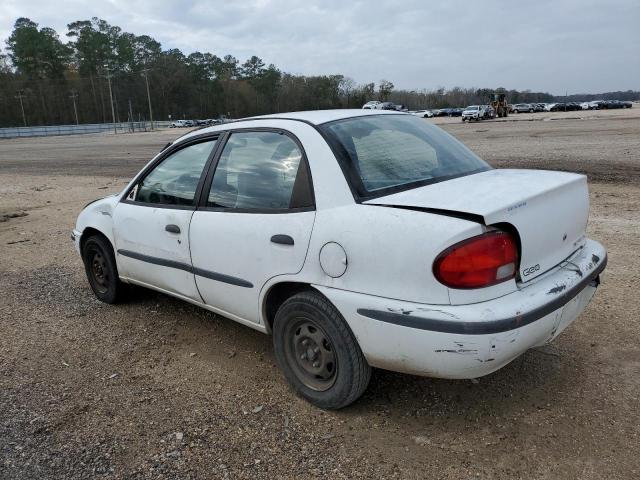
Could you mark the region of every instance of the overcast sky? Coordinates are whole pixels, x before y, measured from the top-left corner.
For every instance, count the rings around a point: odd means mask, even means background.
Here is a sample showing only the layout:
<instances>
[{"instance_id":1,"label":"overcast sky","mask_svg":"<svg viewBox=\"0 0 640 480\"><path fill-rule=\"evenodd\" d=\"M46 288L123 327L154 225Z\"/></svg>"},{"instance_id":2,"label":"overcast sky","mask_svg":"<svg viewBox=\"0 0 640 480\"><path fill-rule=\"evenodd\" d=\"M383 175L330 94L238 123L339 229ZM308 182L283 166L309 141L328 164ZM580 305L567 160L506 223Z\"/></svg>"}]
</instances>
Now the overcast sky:
<instances>
[{"instance_id":1,"label":"overcast sky","mask_svg":"<svg viewBox=\"0 0 640 480\"><path fill-rule=\"evenodd\" d=\"M42 26L54 27L66 42L66 23L97 16L136 35L148 34L161 42L163 49L179 48L186 54L196 51L207 51L219 55L232 54L242 61L254 54L288 72L311 75L342 73L361 83L389 79L399 88L415 89L445 87L498 87L547 91L556 94L640 89L640 0L465 0L381 0L361 1L339 0L258 0L249 1L177 0L0 0L0 35L6 40L17 17L28 17Z\"/></svg>"}]
</instances>

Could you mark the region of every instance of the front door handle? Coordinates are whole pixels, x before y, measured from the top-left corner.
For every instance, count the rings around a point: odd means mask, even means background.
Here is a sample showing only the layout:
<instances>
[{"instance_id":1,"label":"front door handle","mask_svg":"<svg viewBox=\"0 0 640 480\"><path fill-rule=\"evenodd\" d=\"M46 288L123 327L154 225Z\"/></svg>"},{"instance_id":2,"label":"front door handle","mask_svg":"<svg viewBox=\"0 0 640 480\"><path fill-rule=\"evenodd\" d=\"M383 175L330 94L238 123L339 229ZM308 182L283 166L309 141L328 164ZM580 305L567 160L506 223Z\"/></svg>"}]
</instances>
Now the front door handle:
<instances>
[{"instance_id":1,"label":"front door handle","mask_svg":"<svg viewBox=\"0 0 640 480\"><path fill-rule=\"evenodd\" d=\"M294 240L291 236L283 234L276 234L271 237L271 242L273 243L287 245L294 245Z\"/></svg>"},{"instance_id":2,"label":"front door handle","mask_svg":"<svg viewBox=\"0 0 640 480\"><path fill-rule=\"evenodd\" d=\"M178 234L182 231L180 229L177 225L173 224L169 224L165 226L165 230L168 232Z\"/></svg>"}]
</instances>

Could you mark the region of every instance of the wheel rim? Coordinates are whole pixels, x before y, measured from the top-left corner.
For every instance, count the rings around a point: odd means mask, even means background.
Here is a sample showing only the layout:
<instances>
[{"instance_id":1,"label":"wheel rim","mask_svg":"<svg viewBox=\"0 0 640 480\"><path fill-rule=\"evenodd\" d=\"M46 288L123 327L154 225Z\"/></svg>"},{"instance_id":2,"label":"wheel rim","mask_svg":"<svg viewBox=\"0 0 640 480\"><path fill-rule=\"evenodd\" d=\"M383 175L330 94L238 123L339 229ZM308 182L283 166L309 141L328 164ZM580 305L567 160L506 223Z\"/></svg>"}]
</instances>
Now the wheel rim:
<instances>
[{"instance_id":1,"label":"wheel rim","mask_svg":"<svg viewBox=\"0 0 640 480\"><path fill-rule=\"evenodd\" d=\"M308 318L298 318L289 323L286 333L285 353L289 364L300 381L307 387L317 391L325 391L333 386L336 380L338 364L334 349L329 337L316 322Z\"/></svg>"},{"instance_id":2,"label":"wheel rim","mask_svg":"<svg viewBox=\"0 0 640 480\"><path fill-rule=\"evenodd\" d=\"M101 293L106 293L109 288L110 279L109 268L105 257L101 251L93 250L90 253L90 270L97 290Z\"/></svg>"}]
</instances>

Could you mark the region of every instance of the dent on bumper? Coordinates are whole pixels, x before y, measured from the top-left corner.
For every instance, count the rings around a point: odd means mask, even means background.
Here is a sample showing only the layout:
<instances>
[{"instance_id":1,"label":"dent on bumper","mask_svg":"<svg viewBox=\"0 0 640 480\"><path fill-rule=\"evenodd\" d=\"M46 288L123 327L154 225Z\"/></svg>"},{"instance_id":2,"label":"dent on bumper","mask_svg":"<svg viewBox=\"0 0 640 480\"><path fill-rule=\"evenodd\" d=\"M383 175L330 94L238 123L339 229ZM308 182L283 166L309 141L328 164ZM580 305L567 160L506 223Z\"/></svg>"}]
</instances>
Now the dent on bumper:
<instances>
[{"instance_id":1,"label":"dent on bumper","mask_svg":"<svg viewBox=\"0 0 640 480\"><path fill-rule=\"evenodd\" d=\"M318 287L339 309L349 324L370 364L376 367L421 375L448 378L473 378L488 374L502 367L530 348L550 342L580 314L588 304L596 289L600 275L606 265L606 251L599 243L588 240L584 247L556 269L520 287L518 291L490 301L469 305L430 305L411 303L322 287Z\"/></svg>"}]
</instances>

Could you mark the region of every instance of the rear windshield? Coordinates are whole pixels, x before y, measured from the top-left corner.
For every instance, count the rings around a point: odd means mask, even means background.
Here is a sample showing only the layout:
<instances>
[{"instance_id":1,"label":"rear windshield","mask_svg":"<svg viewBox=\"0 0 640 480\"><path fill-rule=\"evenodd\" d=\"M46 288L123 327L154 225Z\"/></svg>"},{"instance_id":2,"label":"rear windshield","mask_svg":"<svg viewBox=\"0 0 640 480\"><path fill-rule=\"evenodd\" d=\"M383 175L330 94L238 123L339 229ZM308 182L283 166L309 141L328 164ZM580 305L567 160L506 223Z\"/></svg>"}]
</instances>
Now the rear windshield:
<instances>
[{"instance_id":1,"label":"rear windshield","mask_svg":"<svg viewBox=\"0 0 640 480\"><path fill-rule=\"evenodd\" d=\"M337 157L354 193L361 199L376 197L490 169L491 167L454 138L442 130L415 116L403 114L399 115L376 115L352 118L326 123L321 127Z\"/></svg>"}]
</instances>

